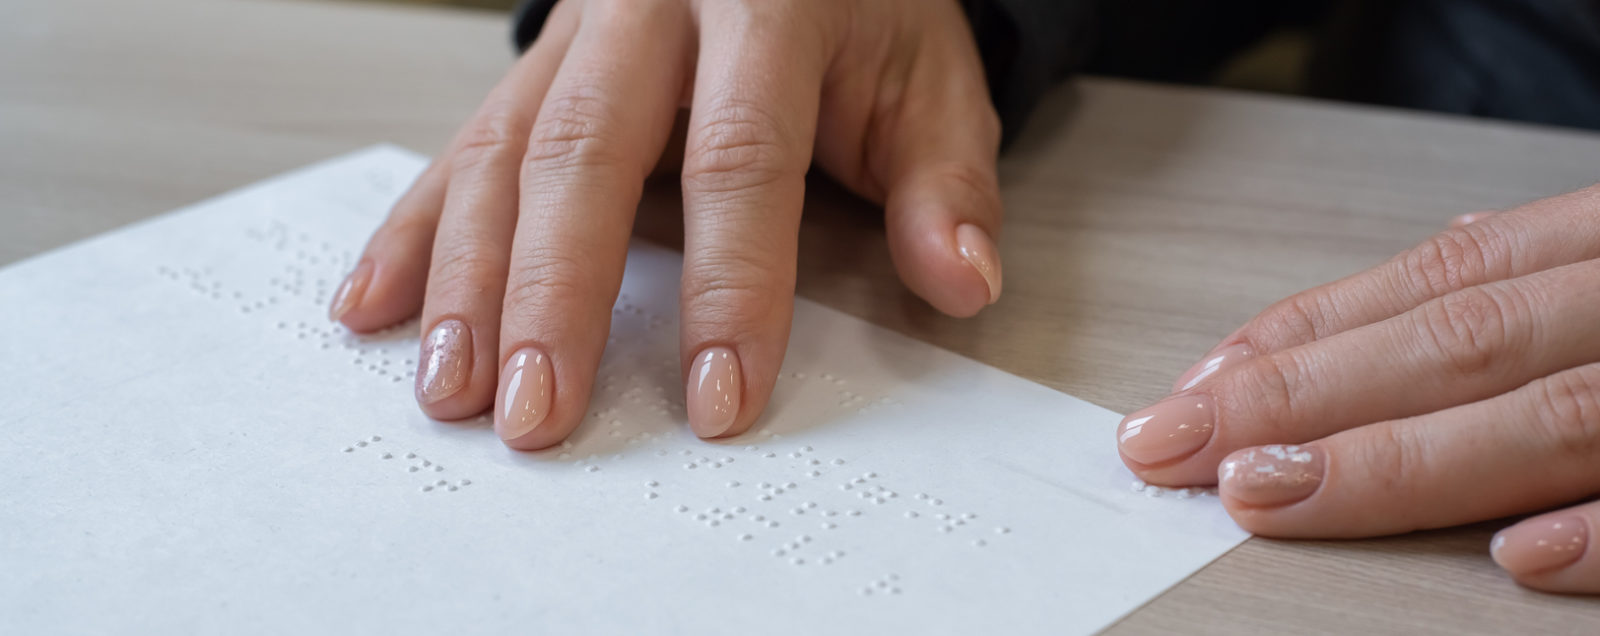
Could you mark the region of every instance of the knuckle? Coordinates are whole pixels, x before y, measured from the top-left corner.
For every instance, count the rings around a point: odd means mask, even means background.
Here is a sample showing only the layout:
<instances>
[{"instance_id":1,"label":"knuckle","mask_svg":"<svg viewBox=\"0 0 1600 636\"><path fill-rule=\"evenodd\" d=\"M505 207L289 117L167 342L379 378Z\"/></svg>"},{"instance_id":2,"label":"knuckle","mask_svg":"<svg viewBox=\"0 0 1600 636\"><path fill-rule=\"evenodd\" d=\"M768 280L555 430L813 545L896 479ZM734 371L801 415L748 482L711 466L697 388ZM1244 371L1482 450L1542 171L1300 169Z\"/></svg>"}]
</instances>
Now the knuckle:
<instances>
[{"instance_id":1,"label":"knuckle","mask_svg":"<svg viewBox=\"0 0 1600 636\"><path fill-rule=\"evenodd\" d=\"M772 262L753 255L724 250L704 250L685 263L682 294L686 306L692 307L693 320L714 325L765 323L782 312L793 296L793 273Z\"/></svg>"},{"instance_id":2,"label":"knuckle","mask_svg":"<svg viewBox=\"0 0 1600 636\"><path fill-rule=\"evenodd\" d=\"M1315 341L1330 331L1322 297L1311 290L1293 295L1271 306L1242 330L1241 335L1258 347L1267 346L1274 343L1305 343Z\"/></svg>"},{"instance_id":3,"label":"knuckle","mask_svg":"<svg viewBox=\"0 0 1600 636\"><path fill-rule=\"evenodd\" d=\"M1508 332L1509 314L1514 313L1506 296L1481 287L1471 287L1445 296L1422 306L1415 315L1415 324L1426 350L1424 354L1436 356L1453 371L1462 375L1475 375L1489 370L1505 352L1510 340Z\"/></svg>"},{"instance_id":4,"label":"knuckle","mask_svg":"<svg viewBox=\"0 0 1600 636\"><path fill-rule=\"evenodd\" d=\"M503 301L507 317L527 318L527 308L551 308L551 313L565 314L579 308L591 296L588 290L597 289L591 283L592 266L583 256L566 250L536 246L518 254L518 266L507 282Z\"/></svg>"},{"instance_id":5,"label":"knuckle","mask_svg":"<svg viewBox=\"0 0 1600 636\"><path fill-rule=\"evenodd\" d=\"M1561 454L1591 463L1600 457L1600 365L1588 365L1553 375L1538 381L1535 393L1535 414L1539 423L1551 436L1553 445Z\"/></svg>"},{"instance_id":6,"label":"knuckle","mask_svg":"<svg viewBox=\"0 0 1600 636\"><path fill-rule=\"evenodd\" d=\"M600 96L581 91L575 91L568 94L551 96L546 102L529 135L528 144L523 164L525 177L563 170L597 166L620 165L626 158L612 132L616 129L614 107Z\"/></svg>"},{"instance_id":7,"label":"knuckle","mask_svg":"<svg viewBox=\"0 0 1600 636\"><path fill-rule=\"evenodd\" d=\"M802 178L803 167L797 169L786 150L788 143L776 120L762 107L746 103L734 103L717 107L699 129L687 154L682 176L684 188L702 193L727 193L751 190L772 184L786 177Z\"/></svg>"},{"instance_id":8,"label":"knuckle","mask_svg":"<svg viewBox=\"0 0 1600 636\"><path fill-rule=\"evenodd\" d=\"M986 209L999 210L1001 206L997 177L995 173L975 163L950 161L941 163L931 169L931 175L939 180L957 184L968 192L973 199L972 203L982 206Z\"/></svg>"},{"instance_id":9,"label":"knuckle","mask_svg":"<svg viewBox=\"0 0 1600 636\"><path fill-rule=\"evenodd\" d=\"M459 236L448 238L443 238L435 248L436 257L432 265L432 273L430 279L430 290L443 289L460 289L477 290L488 286L494 277L502 274L504 266L497 255L502 251L500 247L480 238Z\"/></svg>"},{"instance_id":10,"label":"knuckle","mask_svg":"<svg viewBox=\"0 0 1600 636\"><path fill-rule=\"evenodd\" d=\"M1436 234L1405 254L1400 261L1409 282L1419 295L1429 298L1441 296L1488 279L1496 263L1506 263L1506 242L1498 231L1489 228L1487 224L1473 224Z\"/></svg>"},{"instance_id":11,"label":"knuckle","mask_svg":"<svg viewBox=\"0 0 1600 636\"><path fill-rule=\"evenodd\" d=\"M521 148L524 125L522 118L508 110L496 110L479 118L462 132L451 160L452 172L514 158Z\"/></svg>"},{"instance_id":12,"label":"knuckle","mask_svg":"<svg viewBox=\"0 0 1600 636\"><path fill-rule=\"evenodd\" d=\"M1221 414L1235 414L1227 425L1233 427L1251 427L1274 441L1288 442L1299 441L1306 433L1300 429L1300 418L1296 415L1300 408L1295 388L1306 374L1300 362L1287 353L1260 356L1250 362L1212 393Z\"/></svg>"}]
</instances>

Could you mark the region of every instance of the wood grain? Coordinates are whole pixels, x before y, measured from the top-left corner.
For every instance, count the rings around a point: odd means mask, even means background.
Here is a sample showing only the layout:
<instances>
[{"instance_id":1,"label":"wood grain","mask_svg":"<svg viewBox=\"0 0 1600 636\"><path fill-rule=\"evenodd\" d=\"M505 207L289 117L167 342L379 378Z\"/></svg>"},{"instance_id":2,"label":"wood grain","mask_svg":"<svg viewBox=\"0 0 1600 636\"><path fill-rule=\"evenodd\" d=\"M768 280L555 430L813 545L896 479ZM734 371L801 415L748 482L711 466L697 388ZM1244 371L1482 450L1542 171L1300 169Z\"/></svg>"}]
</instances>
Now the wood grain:
<instances>
[{"instance_id":1,"label":"wood grain","mask_svg":"<svg viewBox=\"0 0 1600 636\"><path fill-rule=\"evenodd\" d=\"M1174 376L1234 327L1280 296L1363 269L1437 230L1453 214L1508 205L1586 185L1600 176L1600 135L1252 95L1084 79L1054 93L1001 165L1009 216L1003 239L1007 295L977 319L958 321L938 316L900 287L888 258L877 212L815 178L802 234L801 295L1122 412L1160 398ZM508 65L507 25L492 14L292 0L12 0L0 14L0 263L8 263L342 152L387 140L427 153L439 148ZM1113 633L1596 633L1600 601L1529 593L1513 585L1486 557L1488 535L1503 522L1354 543L1251 541L1112 628ZM652 186L641 214L641 233L676 245L676 193L670 183Z\"/></svg>"}]
</instances>

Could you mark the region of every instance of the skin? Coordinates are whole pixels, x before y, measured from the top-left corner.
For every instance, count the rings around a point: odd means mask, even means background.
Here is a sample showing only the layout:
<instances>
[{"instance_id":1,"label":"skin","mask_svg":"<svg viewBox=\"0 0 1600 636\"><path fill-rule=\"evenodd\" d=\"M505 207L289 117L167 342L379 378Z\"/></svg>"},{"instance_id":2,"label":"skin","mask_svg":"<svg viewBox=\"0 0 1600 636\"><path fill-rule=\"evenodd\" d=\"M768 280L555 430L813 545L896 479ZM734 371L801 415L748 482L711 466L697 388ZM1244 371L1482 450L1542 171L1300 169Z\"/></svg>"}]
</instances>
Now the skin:
<instances>
[{"instance_id":1,"label":"skin","mask_svg":"<svg viewBox=\"0 0 1600 636\"><path fill-rule=\"evenodd\" d=\"M1002 213L994 169L1000 131L968 25L958 3L915 0L567 0L554 7L542 32L437 160L426 169L370 240L360 261L370 272L357 297L335 301L334 318L357 332L374 331L421 313L424 335L443 320L459 320L470 333L470 362L460 355L468 379L445 398L421 400L424 412L438 419L461 419L496 406L497 427L513 449L538 449L561 443L583 418L606 339L643 181L655 171L681 171L686 239L679 348L686 376L699 353L720 346L738 357L733 421L706 425L691 407L691 426L704 437L734 436L749 429L766 404L783 358L791 324L799 223L807 171L815 165L855 192L884 206L890 252L905 284L939 310L960 318L975 314L999 295L996 238ZM526 378L554 383L530 433L507 433L495 395L508 360L527 347L548 355L549 374L533 368ZM961 250L974 240L985 244L992 268L983 270Z\"/></svg>"},{"instance_id":2,"label":"skin","mask_svg":"<svg viewBox=\"0 0 1600 636\"><path fill-rule=\"evenodd\" d=\"M890 252L907 287L944 313L968 317L998 298L999 266L993 243L1002 215L994 163L1000 133L971 36L956 2L913 0L567 0L556 7L539 37L449 146L406 193L366 247L356 297L336 301L336 318L355 331L375 331L421 312L424 332L451 318L471 330L465 386L421 407L436 419L464 419L495 405L502 368L525 347L547 355L554 390L533 432L505 440L514 449L537 449L560 443L582 420L606 337L643 181L653 172L681 171L686 238L680 346L685 375L701 351L732 351L739 385L732 426L700 434L727 437L747 431L765 406L783 356L791 320L798 225L806 172L813 164L885 209ZM1179 486L1216 484L1228 458L1266 444L1303 444L1325 457L1310 495L1269 506L1223 479L1221 500L1240 525L1259 534L1283 537L1363 537L1454 525L1570 504L1600 491L1600 254L1600 188L1454 220L1452 228L1377 268L1282 300L1227 338L1218 348L1246 346L1254 355L1231 358L1179 393L1209 399L1215 422L1204 445L1184 456L1148 465L1122 455L1129 467L1150 483ZM1509 549L1495 555L1523 585L1556 592L1600 593L1600 549L1585 549L1569 565L1531 567ZM1526 520L1504 535L1585 532L1600 539L1600 503L1587 503ZM987 249L987 267L970 256L974 239Z\"/></svg>"},{"instance_id":3,"label":"skin","mask_svg":"<svg viewBox=\"0 0 1600 636\"><path fill-rule=\"evenodd\" d=\"M1326 468L1314 493L1295 501L1261 505L1236 482L1221 478L1220 497L1235 521L1256 534L1292 538L1355 538L1437 528L1539 511L1592 498L1600 489L1600 288L1600 185L1501 212L1477 213L1380 266L1279 301L1227 338L1217 348L1245 344L1256 355L1230 362L1178 395L1179 400L1208 395L1216 406L1211 440L1190 455L1150 465L1122 455L1130 469L1151 483L1176 486L1219 484L1219 465L1266 444L1295 444L1320 451ZM1553 592L1600 593L1600 549L1589 546L1564 567L1532 566L1509 556L1497 535L1495 557L1522 585ZM1600 502L1587 502L1526 520L1504 536L1561 518L1587 525L1592 541L1600 539Z\"/></svg>"}]
</instances>

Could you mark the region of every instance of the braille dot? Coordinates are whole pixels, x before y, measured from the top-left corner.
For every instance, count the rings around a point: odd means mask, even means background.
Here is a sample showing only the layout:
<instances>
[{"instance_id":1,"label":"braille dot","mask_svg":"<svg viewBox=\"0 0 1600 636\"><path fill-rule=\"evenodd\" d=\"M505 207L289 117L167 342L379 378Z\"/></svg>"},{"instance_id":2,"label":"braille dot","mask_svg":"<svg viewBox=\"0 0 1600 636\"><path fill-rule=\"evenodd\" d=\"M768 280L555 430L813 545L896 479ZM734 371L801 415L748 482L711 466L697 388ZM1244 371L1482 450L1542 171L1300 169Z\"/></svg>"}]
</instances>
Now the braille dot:
<instances>
[{"instance_id":1,"label":"braille dot","mask_svg":"<svg viewBox=\"0 0 1600 636\"><path fill-rule=\"evenodd\" d=\"M370 437L370 441L374 442L378 442L382 440L383 439L379 436L375 435Z\"/></svg>"},{"instance_id":2,"label":"braille dot","mask_svg":"<svg viewBox=\"0 0 1600 636\"><path fill-rule=\"evenodd\" d=\"M757 498L761 501L769 501L773 498L767 494L762 494Z\"/></svg>"},{"instance_id":3,"label":"braille dot","mask_svg":"<svg viewBox=\"0 0 1600 636\"><path fill-rule=\"evenodd\" d=\"M976 519L976 514L968 512L961 515L961 518L968 520Z\"/></svg>"},{"instance_id":4,"label":"braille dot","mask_svg":"<svg viewBox=\"0 0 1600 636\"><path fill-rule=\"evenodd\" d=\"M386 451L381 457L381 458L386 460L388 459L392 459L393 457L392 453L387 453Z\"/></svg>"},{"instance_id":5,"label":"braille dot","mask_svg":"<svg viewBox=\"0 0 1600 636\"><path fill-rule=\"evenodd\" d=\"M417 472L420 468L416 466L409 466L408 468L408 472Z\"/></svg>"},{"instance_id":6,"label":"braille dot","mask_svg":"<svg viewBox=\"0 0 1600 636\"><path fill-rule=\"evenodd\" d=\"M943 503L941 499L933 499L932 501L931 499L931 504L935 506L941 506Z\"/></svg>"},{"instance_id":7,"label":"braille dot","mask_svg":"<svg viewBox=\"0 0 1600 636\"><path fill-rule=\"evenodd\" d=\"M754 515L751 519L756 522L760 522L765 521L765 517L762 515Z\"/></svg>"},{"instance_id":8,"label":"braille dot","mask_svg":"<svg viewBox=\"0 0 1600 636\"><path fill-rule=\"evenodd\" d=\"M798 507L791 510L791 514L800 515L804 514L804 509Z\"/></svg>"},{"instance_id":9,"label":"braille dot","mask_svg":"<svg viewBox=\"0 0 1600 636\"><path fill-rule=\"evenodd\" d=\"M987 545L986 541L982 539L978 539L973 542L974 547L983 547Z\"/></svg>"},{"instance_id":10,"label":"braille dot","mask_svg":"<svg viewBox=\"0 0 1600 636\"><path fill-rule=\"evenodd\" d=\"M428 492L433 491L434 487L430 485L426 485L422 487L421 486L421 491L424 492Z\"/></svg>"},{"instance_id":11,"label":"braille dot","mask_svg":"<svg viewBox=\"0 0 1600 636\"><path fill-rule=\"evenodd\" d=\"M358 441L356 444L357 447L364 447L368 445L369 444L365 441Z\"/></svg>"},{"instance_id":12,"label":"braille dot","mask_svg":"<svg viewBox=\"0 0 1600 636\"><path fill-rule=\"evenodd\" d=\"M656 481L652 480L645 483L646 487L653 488L657 487L660 484Z\"/></svg>"},{"instance_id":13,"label":"braille dot","mask_svg":"<svg viewBox=\"0 0 1600 636\"><path fill-rule=\"evenodd\" d=\"M792 458L798 458L802 455L798 452L794 452L789 455Z\"/></svg>"},{"instance_id":14,"label":"braille dot","mask_svg":"<svg viewBox=\"0 0 1600 636\"><path fill-rule=\"evenodd\" d=\"M918 493L915 497L919 500L925 500L929 498L928 494L922 493Z\"/></svg>"},{"instance_id":15,"label":"braille dot","mask_svg":"<svg viewBox=\"0 0 1600 636\"><path fill-rule=\"evenodd\" d=\"M712 519L707 522L707 526L716 527L721 523L716 519Z\"/></svg>"},{"instance_id":16,"label":"braille dot","mask_svg":"<svg viewBox=\"0 0 1600 636\"><path fill-rule=\"evenodd\" d=\"M873 593L873 589L869 586L870 587L865 587L859 592L863 596L869 596Z\"/></svg>"},{"instance_id":17,"label":"braille dot","mask_svg":"<svg viewBox=\"0 0 1600 636\"><path fill-rule=\"evenodd\" d=\"M799 557L796 557L791 560L791 564L798 565L804 565L805 562L803 558Z\"/></svg>"},{"instance_id":18,"label":"braille dot","mask_svg":"<svg viewBox=\"0 0 1600 636\"><path fill-rule=\"evenodd\" d=\"M888 588L890 583L886 580L875 581L875 585L879 588Z\"/></svg>"},{"instance_id":19,"label":"braille dot","mask_svg":"<svg viewBox=\"0 0 1600 636\"><path fill-rule=\"evenodd\" d=\"M840 485L840 489L846 491L848 491L852 489L852 488L851 484L846 483Z\"/></svg>"},{"instance_id":20,"label":"braille dot","mask_svg":"<svg viewBox=\"0 0 1600 636\"><path fill-rule=\"evenodd\" d=\"M901 589L897 587L893 587L888 591L893 595L897 595L901 594Z\"/></svg>"},{"instance_id":21,"label":"braille dot","mask_svg":"<svg viewBox=\"0 0 1600 636\"><path fill-rule=\"evenodd\" d=\"M697 513L695 519L699 521L704 521L708 519L708 515L702 513Z\"/></svg>"},{"instance_id":22,"label":"braille dot","mask_svg":"<svg viewBox=\"0 0 1600 636\"><path fill-rule=\"evenodd\" d=\"M585 469L589 472L596 472L600 470L600 467L596 465L590 465Z\"/></svg>"},{"instance_id":23,"label":"braille dot","mask_svg":"<svg viewBox=\"0 0 1600 636\"><path fill-rule=\"evenodd\" d=\"M435 465L434 467L434 471L437 472L442 472L445 468L441 465Z\"/></svg>"},{"instance_id":24,"label":"braille dot","mask_svg":"<svg viewBox=\"0 0 1600 636\"><path fill-rule=\"evenodd\" d=\"M772 452L769 452L764 455L765 458L775 458L776 454Z\"/></svg>"},{"instance_id":25,"label":"braille dot","mask_svg":"<svg viewBox=\"0 0 1600 636\"><path fill-rule=\"evenodd\" d=\"M715 463L714 463L710 466L713 468L720 468L724 465L723 464L719 462Z\"/></svg>"},{"instance_id":26,"label":"braille dot","mask_svg":"<svg viewBox=\"0 0 1600 636\"><path fill-rule=\"evenodd\" d=\"M778 557L782 557L786 555L787 551L781 548L773 550L772 554Z\"/></svg>"},{"instance_id":27,"label":"braille dot","mask_svg":"<svg viewBox=\"0 0 1600 636\"><path fill-rule=\"evenodd\" d=\"M740 483L737 481L731 481L727 483L727 488L735 488L740 486Z\"/></svg>"},{"instance_id":28,"label":"braille dot","mask_svg":"<svg viewBox=\"0 0 1600 636\"><path fill-rule=\"evenodd\" d=\"M950 526L946 525L948 526L942 526L941 531L946 533L950 533L954 530L954 526Z\"/></svg>"},{"instance_id":29,"label":"braille dot","mask_svg":"<svg viewBox=\"0 0 1600 636\"><path fill-rule=\"evenodd\" d=\"M424 467L428 467L432 465L432 461L424 459L423 460L420 464Z\"/></svg>"},{"instance_id":30,"label":"braille dot","mask_svg":"<svg viewBox=\"0 0 1600 636\"><path fill-rule=\"evenodd\" d=\"M688 511L689 509L687 506L679 504L675 509L676 512L683 513Z\"/></svg>"},{"instance_id":31,"label":"braille dot","mask_svg":"<svg viewBox=\"0 0 1600 636\"><path fill-rule=\"evenodd\" d=\"M823 513L824 517L833 517L838 515L837 511L830 510Z\"/></svg>"},{"instance_id":32,"label":"braille dot","mask_svg":"<svg viewBox=\"0 0 1600 636\"><path fill-rule=\"evenodd\" d=\"M837 524L830 522L825 522L821 524L824 529L835 529L837 526Z\"/></svg>"},{"instance_id":33,"label":"braille dot","mask_svg":"<svg viewBox=\"0 0 1600 636\"><path fill-rule=\"evenodd\" d=\"M783 485L783 488L791 490L797 488L797 484L790 482Z\"/></svg>"},{"instance_id":34,"label":"braille dot","mask_svg":"<svg viewBox=\"0 0 1600 636\"><path fill-rule=\"evenodd\" d=\"M684 466L685 469L692 469L696 468L697 464L691 463L686 463Z\"/></svg>"},{"instance_id":35,"label":"braille dot","mask_svg":"<svg viewBox=\"0 0 1600 636\"><path fill-rule=\"evenodd\" d=\"M343 453L344 452L348 453L353 452L354 448L355 447L347 447L343 449Z\"/></svg>"},{"instance_id":36,"label":"braille dot","mask_svg":"<svg viewBox=\"0 0 1600 636\"><path fill-rule=\"evenodd\" d=\"M861 515L861 511L859 510L850 510L848 513L849 516L859 516Z\"/></svg>"},{"instance_id":37,"label":"braille dot","mask_svg":"<svg viewBox=\"0 0 1600 636\"><path fill-rule=\"evenodd\" d=\"M471 485L472 481L465 479L463 479L459 481L459 485L464 487L467 486Z\"/></svg>"},{"instance_id":38,"label":"braille dot","mask_svg":"<svg viewBox=\"0 0 1600 636\"><path fill-rule=\"evenodd\" d=\"M742 541L749 541L753 540L753 536L749 534L743 534L738 538Z\"/></svg>"},{"instance_id":39,"label":"braille dot","mask_svg":"<svg viewBox=\"0 0 1600 636\"><path fill-rule=\"evenodd\" d=\"M725 457L720 461L724 464L734 463L734 460L732 457Z\"/></svg>"},{"instance_id":40,"label":"braille dot","mask_svg":"<svg viewBox=\"0 0 1600 636\"><path fill-rule=\"evenodd\" d=\"M648 500L657 498L658 494L653 492L649 492L645 494L645 498Z\"/></svg>"},{"instance_id":41,"label":"braille dot","mask_svg":"<svg viewBox=\"0 0 1600 636\"><path fill-rule=\"evenodd\" d=\"M734 513L742 513L746 512L746 508L742 506L736 506L733 510Z\"/></svg>"},{"instance_id":42,"label":"braille dot","mask_svg":"<svg viewBox=\"0 0 1600 636\"><path fill-rule=\"evenodd\" d=\"M775 521L768 521L766 525L770 528L776 528L780 526L779 522Z\"/></svg>"},{"instance_id":43,"label":"braille dot","mask_svg":"<svg viewBox=\"0 0 1600 636\"><path fill-rule=\"evenodd\" d=\"M914 511L908 511L905 513L905 517L913 519L918 517L918 514Z\"/></svg>"}]
</instances>

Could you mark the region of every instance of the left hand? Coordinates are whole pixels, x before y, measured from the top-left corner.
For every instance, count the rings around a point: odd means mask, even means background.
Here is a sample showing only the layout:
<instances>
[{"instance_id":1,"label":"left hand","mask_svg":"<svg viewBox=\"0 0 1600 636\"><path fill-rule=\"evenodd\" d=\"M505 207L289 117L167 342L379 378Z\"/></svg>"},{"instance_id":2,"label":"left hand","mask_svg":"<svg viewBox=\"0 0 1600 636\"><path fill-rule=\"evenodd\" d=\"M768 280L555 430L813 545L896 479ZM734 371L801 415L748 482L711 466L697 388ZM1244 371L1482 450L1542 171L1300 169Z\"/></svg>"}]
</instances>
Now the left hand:
<instances>
[{"instance_id":1,"label":"left hand","mask_svg":"<svg viewBox=\"0 0 1600 636\"><path fill-rule=\"evenodd\" d=\"M1600 185L1461 223L1376 268L1281 300L1238 330L1177 381L1173 396L1125 418L1117 433L1123 462L1149 483L1177 486L1218 484L1221 500L1237 523L1253 533L1281 537L1366 537L1457 525L1579 502L1600 493ZM1590 501L1527 519L1497 533L1490 547L1493 558L1521 584L1546 591L1600 593L1600 519L1600 502Z\"/></svg>"}]
</instances>

